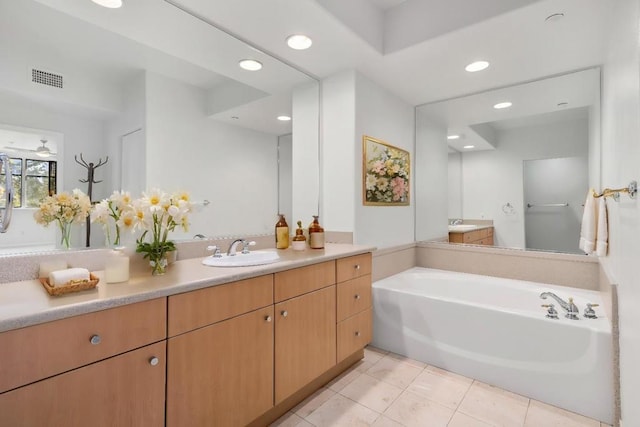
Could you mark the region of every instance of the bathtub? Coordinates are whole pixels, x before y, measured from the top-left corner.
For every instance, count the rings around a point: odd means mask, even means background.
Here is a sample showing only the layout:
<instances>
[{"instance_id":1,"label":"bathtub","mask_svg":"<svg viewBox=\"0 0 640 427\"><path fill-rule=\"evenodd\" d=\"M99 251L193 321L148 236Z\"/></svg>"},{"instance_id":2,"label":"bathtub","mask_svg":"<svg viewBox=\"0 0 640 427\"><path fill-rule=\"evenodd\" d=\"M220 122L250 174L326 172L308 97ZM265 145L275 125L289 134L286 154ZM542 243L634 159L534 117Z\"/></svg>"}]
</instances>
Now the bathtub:
<instances>
[{"instance_id":1,"label":"bathtub","mask_svg":"<svg viewBox=\"0 0 640 427\"><path fill-rule=\"evenodd\" d=\"M611 326L603 311L599 292L516 280L416 267L373 283L374 322L373 345L501 388L611 424L613 416L613 378ZM572 296L581 313L580 320L564 319L564 312L555 301L539 299L539 293L549 290L565 300ZM599 319L587 319L581 316L587 302L601 304L595 309ZM555 303L560 319L554 320L545 317L546 311L540 304Z\"/></svg>"}]
</instances>

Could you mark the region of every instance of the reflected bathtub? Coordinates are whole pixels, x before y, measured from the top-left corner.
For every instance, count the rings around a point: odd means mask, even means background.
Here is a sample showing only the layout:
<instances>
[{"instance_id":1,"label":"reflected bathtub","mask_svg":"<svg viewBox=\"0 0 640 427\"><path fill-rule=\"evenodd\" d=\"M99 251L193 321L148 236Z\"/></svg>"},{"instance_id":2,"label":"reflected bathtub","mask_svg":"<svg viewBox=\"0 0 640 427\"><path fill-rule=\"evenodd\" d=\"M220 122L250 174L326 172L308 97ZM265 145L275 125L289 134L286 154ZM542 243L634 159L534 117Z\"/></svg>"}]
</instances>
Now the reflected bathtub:
<instances>
[{"instance_id":1,"label":"reflected bathtub","mask_svg":"<svg viewBox=\"0 0 640 427\"><path fill-rule=\"evenodd\" d=\"M611 325L601 307L595 309L599 319L587 319L581 316L587 302L602 304L599 292L516 280L416 267L373 283L374 322L373 345L538 400L611 424L613 416L613 377ZM571 296L580 310L580 320L564 319L564 311L556 305L560 318L556 320L546 318L541 303L556 303L550 299L540 300L539 293L549 290L565 300Z\"/></svg>"}]
</instances>

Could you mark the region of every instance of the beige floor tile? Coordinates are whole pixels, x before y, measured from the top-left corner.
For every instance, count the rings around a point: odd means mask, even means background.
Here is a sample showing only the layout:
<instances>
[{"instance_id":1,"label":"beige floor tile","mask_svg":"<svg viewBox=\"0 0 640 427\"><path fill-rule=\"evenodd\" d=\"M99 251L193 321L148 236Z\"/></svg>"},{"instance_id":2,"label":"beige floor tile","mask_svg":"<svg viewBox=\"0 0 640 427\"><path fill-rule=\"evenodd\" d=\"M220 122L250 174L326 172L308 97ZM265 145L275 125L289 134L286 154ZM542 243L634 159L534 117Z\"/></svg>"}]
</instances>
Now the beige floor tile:
<instances>
[{"instance_id":1,"label":"beige floor tile","mask_svg":"<svg viewBox=\"0 0 640 427\"><path fill-rule=\"evenodd\" d=\"M419 368L424 368L428 365L427 364L417 360L412 359L402 355L391 352L388 355L388 356L398 360L403 361Z\"/></svg>"},{"instance_id":2,"label":"beige floor tile","mask_svg":"<svg viewBox=\"0 0 640 427\"><path fill-rule=\"evenodd\" d=\"M453 416L451 420L448 425L448 427L491 427L491 424L488 424L469 416L464 414L460 412L456 412Z\"/></svg>"},{"instance_id":3,"label":"beige floor tile","mask_svg":"<svg viewBox=\"0 0 640 427\"><path fill-rule=\"evenodd\" d=\"M363 426L371 426L376 421L380 414L353 401L339 394L336 394L307 417L306 420L317 427L340 427Z\"/></svg>"},{"instance_id":4,"label":"beige floor tile","mask_svg":"<svg viewBox=\"0 0 640 427\"><path fill-rule=\"evenodd\" d=\"M421 373L422 369L408 363L399 360L389 356L386 356L366 371L367 374L400 388L404 389Z\"/></svg>"},{"instance_id":5,"label":"beige floor tile","mask_svg":"<svg viewBox=\"0 0 640 427\"><path fill-rule=\"evenodd\" d=\"M362 372L350 368L349 370L344 372L334 379L329 383L328 383L326 387L335 392L339 392L341 390L352 381L356 378L363 374Z\"/></svg>"},{"instance_id":6,"label":"beige floor tile","mask_svg":"<svg viewBox=\"0 0 640 427\"><path fill-rule=\"evenodd\" d=\"M385 411L384 415L408 427L435 427L446 426L455 411L439 404L407 391L406 391Z\"/></svg>"},{"instance_id":7,"label":"beige floor tile","mask_svg":"<svg viewBox=\"0 0 640 427\"><path fill-rule=\"evenodd\" d=\"M476 381L475 381L468 390L462 402L458 408L458 411L489 424L508 427L513 426L522 427L524 423L528 405L529 399L519 395Z\"/></svg>"},{"instance_id":8,"label":"beige floor tile","mask_svg":"<svg viewBox=\"0 0 640 427\"><path fill-rule=\"evenodd\" d=\"M283 416L270 425L270 427L313 427L313 425L306 421L302 418L291 412L289 412Z\"/></svg>"},{"instance_id":9,"label":"beige floor tile","mask_svg":"<svg viewBox=\"0 0 640 427\"><path fill-rule=\"evenodd\" d=\"M443 375L425 369L409 386L407 390L413 393L441 404L455 410L459 405L463 399L472 382L465 379L460 379L453 376Z\"/></svg>"},{"instance_id":10,"label":"beige floor tile","mask_svg":"<svg viewBox=\"0 0 640 427\"><path fill-rule=\"evenodd\" d=\"M355 369L361 372L365 372L385 356L388 353L373 347L366 347L364 350L364 358L356 363L354 366Z\"/></svg>"},{"instance_id":11,"label":"beige floor tile","mask_svg":"<svg viewBox=\"0 0 640 427\"><path fill-rule=\"evenodd\" d=\"M551 427L600 427L600 422L575 413L564 410L535 400L531 400L526 416L525 427L536 427L540 426Z\"/></svg>"},{"instance_id":12,"label":"beige floor tile","mask_svg":"<svg viewBox=\"0 0 640 427\"><path fill-rule=\"evenodd\" d=\"M305 418L311 414L315 410L328 400L335 395L336 392L327 388L322 388L307 398L296 406L292 410L295 414L303 418Z\"/></svg>"},{"instance_id":13,"label":"beige floor tile","mask_svg":"<svg viewBox=\"0 0 640 427\"><path fill-rule=\"evenodd\" d=\"M429 365L424 369L432 373L439 375L457 380L462 382L466 382L470 385L475 381L471 378L448 371L434 366Z\"/></svg>"},{"instance_id":14,"label":"beige floor tile","mask_svg":"<svg viewBox=\"0 0 640 427\"><path fill-rule=\"evenodd\" d=\"M340 393L352 400L380 413L384 412L398 396L402 393L403 389L397 387L365 374L364 374L354 380L341 390Z\"/></svg>"},{"instance_id":15,"label":"beige floor tile","mask_svg":"<svg viewBox=\"0 0 640 427\"><path fill-rule=\"evenodd\" d=\"M404 427L403 425L383 415L381 415L376 421L373 425L372 427Z\"/></svg>"}]
</instances>

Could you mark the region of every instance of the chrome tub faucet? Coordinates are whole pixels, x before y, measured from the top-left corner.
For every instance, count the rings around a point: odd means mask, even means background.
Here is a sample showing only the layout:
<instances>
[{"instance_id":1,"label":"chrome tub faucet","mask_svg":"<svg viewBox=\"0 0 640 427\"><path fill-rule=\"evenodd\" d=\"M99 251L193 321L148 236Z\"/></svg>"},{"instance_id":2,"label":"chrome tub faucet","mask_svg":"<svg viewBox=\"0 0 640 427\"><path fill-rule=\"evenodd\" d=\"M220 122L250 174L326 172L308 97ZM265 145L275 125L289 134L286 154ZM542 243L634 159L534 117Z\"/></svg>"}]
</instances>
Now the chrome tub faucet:
<instances>
[{"instance_id":1,"label":"chrome tub faucet","mask_svg":"<svg viewBox=\"0 0 640 427\"><path fill-rule=\"evenodd\" d=\"M556 300L559 305L565 310L565 317L572 320L579 320L579 310L577 306L573 303L573 298L569 297L568 302L563 300L552 292L543 292L540 294L540 298L545 299L548 297L551 297Z\"/></svg>"}]
</instances>

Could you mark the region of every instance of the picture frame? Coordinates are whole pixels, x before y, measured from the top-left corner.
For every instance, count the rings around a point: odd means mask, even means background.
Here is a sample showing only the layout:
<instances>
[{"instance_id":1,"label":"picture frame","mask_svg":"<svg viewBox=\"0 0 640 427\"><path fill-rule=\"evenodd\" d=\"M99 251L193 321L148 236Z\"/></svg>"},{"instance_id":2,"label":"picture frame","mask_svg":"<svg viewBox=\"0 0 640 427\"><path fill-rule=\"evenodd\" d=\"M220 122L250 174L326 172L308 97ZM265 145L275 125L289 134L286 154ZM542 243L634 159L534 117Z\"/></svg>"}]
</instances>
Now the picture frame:
<instances>
[{"instance_id":1,"label":"picture frame","mask_svg":"<svg viewBox=\"0 0 640 427\"><path fill-rule=\"evenodd\" d=\"M363 202L364 206L408 206L410 202L410 153L371 136L363 135L362 141L363 147L363 173L362 182Z\"/></svg>"}]
</instances>

